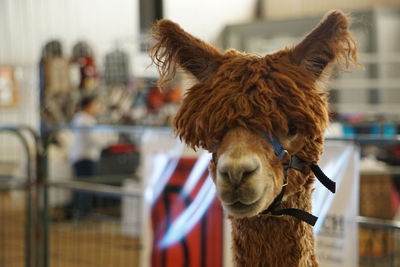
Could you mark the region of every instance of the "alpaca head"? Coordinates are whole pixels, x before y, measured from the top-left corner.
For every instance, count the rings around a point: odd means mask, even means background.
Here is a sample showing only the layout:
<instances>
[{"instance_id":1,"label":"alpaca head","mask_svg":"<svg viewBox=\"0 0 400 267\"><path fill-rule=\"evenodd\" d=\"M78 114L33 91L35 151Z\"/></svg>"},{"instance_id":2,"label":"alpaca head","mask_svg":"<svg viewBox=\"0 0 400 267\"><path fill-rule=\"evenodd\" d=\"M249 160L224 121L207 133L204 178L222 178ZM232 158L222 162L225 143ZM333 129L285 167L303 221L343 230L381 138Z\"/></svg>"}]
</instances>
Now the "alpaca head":
<instances>
[{"instance_id":1,"label":"alpaca head","mask_svg":"<svg viewBox=\"0 0 400 267\"><path fill-rule=\"evenodd\" d=\"M352 61L356 62L356 45L348 31L349 19L339 11L333 11L328 14L317 27L298 44L273 54L262 56L251 55L231 50L223 52L185 32L176 24L167 20L161 20L154 25L152 32L156 42L151 52L152 59L159 68L161 86L173 77L177 67L193 75L197 82L187 92L175 120L175 129L178 136L193 148L204 148L215 154L210 166L211 174L216 185L218 196L227 212L234 217L246 217L253 216L268 207L281 190L283 183L283 170L282 163L275 155L270 143L265 140L264 135L277 137L287 151L293 155L297 155L306 162L315 163L322 151L323 135L328 119L326 95L321 88L322 81L333 64L341 62L348 66ZM307 182L303 175L292 174L286 191L288 195L302 190Z\"/></svg>"}]
</instances>

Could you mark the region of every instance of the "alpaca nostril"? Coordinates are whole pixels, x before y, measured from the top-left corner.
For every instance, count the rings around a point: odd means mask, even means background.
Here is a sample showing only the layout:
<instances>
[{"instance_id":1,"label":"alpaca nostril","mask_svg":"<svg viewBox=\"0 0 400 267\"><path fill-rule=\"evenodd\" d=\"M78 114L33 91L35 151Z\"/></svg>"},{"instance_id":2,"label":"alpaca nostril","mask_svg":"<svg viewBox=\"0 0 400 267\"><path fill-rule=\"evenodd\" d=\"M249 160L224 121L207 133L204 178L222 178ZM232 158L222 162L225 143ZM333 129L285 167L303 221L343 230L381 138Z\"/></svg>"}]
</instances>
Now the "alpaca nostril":
<instances>
[{"instance_id":1,"label":"alpaca nostril","mask_svg":"<svg viewBox=\"0 0 400 267\"><path fill-rule=\"evenodd\" d=\"M248 164L239 164L225 165L221 168L218 171L220 177L228 182L233 186L236 188L238 187L253 176L257 171L259 169L259 165L257 164L250 164L246 163Z\"/></svg>"},{"instance_id":2,"label":"alpaca nostril","mask_svg":"<svg viewBox=\"0 0 400 267\"><path fill-rule=\"evenodd\" d=\"M258 168L258 166L255 168L244 170L240 173L239 172L238 182L239 180L238 186L245 182L249 179L257 172Z\"/></svg>"},{"instance_id":3,"label":"alpaca nostril","mask_svg":"<svg viewBox=\"0 0 400 267\"><path fill-rule=\"evenodd\" d=\"M258 169L258 167L255 168L255 169L248 171L244 171L242 175L242 180L246 180L252 176Z\"/></svg>"},{"instance_id":4,"label":"alpaca nostril","mask_svg":"<svg viewBox=\"0 0 400 267\"><path fill-rule=\"evenodd\" d=\"M230 179L230 176L229 172L222 171L218 171L219 175L224 179Z\"/></svg>"}]
</instances>

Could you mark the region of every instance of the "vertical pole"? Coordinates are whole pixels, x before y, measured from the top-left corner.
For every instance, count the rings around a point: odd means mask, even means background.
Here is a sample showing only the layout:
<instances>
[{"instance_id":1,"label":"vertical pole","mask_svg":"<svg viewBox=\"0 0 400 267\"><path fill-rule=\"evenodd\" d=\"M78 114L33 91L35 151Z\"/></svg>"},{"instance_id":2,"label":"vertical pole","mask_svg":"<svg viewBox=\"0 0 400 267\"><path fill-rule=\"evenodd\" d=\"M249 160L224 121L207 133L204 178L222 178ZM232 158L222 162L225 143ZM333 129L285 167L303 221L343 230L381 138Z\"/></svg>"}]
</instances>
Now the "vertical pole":
<instances>
[{"instance_id":1,"label":"vertical pole","mask_svg":"<svg viewBox=\"0 0 400 267\"><path fill-rule=\"evenodd\" d=\"M26 155L27 167L26 171L27 177L26 183L23 188L24 192L25 200L25 217L26 215L25 224L25 267L35 267L31 264L35 261L34 258L35 252L33 244L34 230L33 232L34 220L34 209L32 197L32 193L34 182L31 163L32 163L32 159L30 153L28 145L23 141L25 147L26 145L26 149L27 157Z\"/></svg>"},{"instance_id":2,"label":"vertical pole","mask_svg":"<svg viewBox=\"0 0 400 267\"><path fill-rule=\"evenodd\" d=\"M17 135L15 136L20 140L26 154L26 159L27 163L26 170L26 181L23 187L25 200L25 227L24 231L25 241L25 267L37 267L32 264L36 261L34 259L36 254L35 251L35 246L33 245L34 237L34 233L33 229L35 222L35 217L34 202L32 197L32 193L34 186L34 179L32 169L32 162L31 153L28 141L21 131L24 130L22 126L21 128L9 128L5 130Z\"/></svg>"},{"instance_id":3,"label":"vertical pole","mask_svg":"<svg viewBox=\"0 0 400 267\"><path fill-rule=\"evenodd\" d=\"M39 250L43 247L39 241L41 233L43 233L40 227L38 208L39 204L39 200L41 200L38 187L38 179L45 181L47 171L45 166L44 170L40 166L43 162L48 163L42 159L43 151L42 142L40 137L35 130L27 126L11 127L0 127L0 132L8 132L16 135L16 137L20 140L26 154L27 165L26 168L27 180L22 188L25 194L25 214L26 218L24 235L25 239L25 267L37 267L48 266L39 264L44 261L39 261ZM32 152L26 136L24 133L28 133L33 139L36 158L36 177L35 177L32 166Z\"/></svg>"},{"instance_id":4,"label":"vertical pole","mask_svg":"<svg viewBox=\"0 0 400 267\"><path fill-rule=\"evenodd\" d=\"M34 170L33 170L31 160L29 161L30 171L30 176L28 187L27 201L29 216L27 213L29 220L27 224L27 230L29 234L29 244L27 240L27 243L30 249L28 257L26 259L26 267L43 267L42 252L44 247L42 243L44 233L42 229L42 220L40 216L41 200L41 181L43 181L43 173L46 174L46 170L42 171L41 165L43 160L42 157L44 155L43 142L37 131L28 126L22 126L18 128L27 132L32 137L34 142L35 166ZM27 150L29 151L28 143L26 141ZM23 138L22 133L19 137ZM35 170L35 176L33 172ZM30 157L32 154L29 154Z\"/></svg>"},{"instance_id":5,"label":"vertical pole","mask_svg":"<svg viewBox=\"0 0 400 267\"><path fill-rule=\"evenodd\" d=\"M41 149L38 150L37 157L37 187L38 209L37 213L38 219L37 229L38 239L38 250L37 267L48 267L49 256L48 235L48 215L47 182L47 140L46 135L44 135Z\"/></svg>"}]
</instances>

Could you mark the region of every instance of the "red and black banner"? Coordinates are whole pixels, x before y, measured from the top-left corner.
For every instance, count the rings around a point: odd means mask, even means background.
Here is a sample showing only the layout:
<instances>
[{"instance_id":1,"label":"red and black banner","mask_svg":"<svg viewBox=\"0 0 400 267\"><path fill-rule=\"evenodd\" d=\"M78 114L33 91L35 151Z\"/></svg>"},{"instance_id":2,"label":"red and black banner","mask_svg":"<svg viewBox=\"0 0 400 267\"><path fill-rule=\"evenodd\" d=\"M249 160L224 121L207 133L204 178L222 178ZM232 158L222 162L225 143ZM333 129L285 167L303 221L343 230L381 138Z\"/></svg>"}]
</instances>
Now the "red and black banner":
<instances>
[{"instance_id":1,"label":"red and black banner","mask_svg":"<svg viewBox=\"0 0 400 267\"><path fill-rule=\"evenodd\" d=\"M152 207L151 216L153 235L153 242L151 259L153 267L177 267L181 266L188 267L217 267L222 266L223 250L223 214L221 205L213 194L211 201L206 203L205 211L193 225L187 233L169 246L162 246L162 241L166 236L171 227L182 214L190 207L205 185L210 183L207 169L203 172L191 191L187 193L183 193L183 188L188 177L192 171L197 159L195 158L181 158L178 163L175 170L169 180L161 194L156 199Z\"/></svg>"}]
</instances>

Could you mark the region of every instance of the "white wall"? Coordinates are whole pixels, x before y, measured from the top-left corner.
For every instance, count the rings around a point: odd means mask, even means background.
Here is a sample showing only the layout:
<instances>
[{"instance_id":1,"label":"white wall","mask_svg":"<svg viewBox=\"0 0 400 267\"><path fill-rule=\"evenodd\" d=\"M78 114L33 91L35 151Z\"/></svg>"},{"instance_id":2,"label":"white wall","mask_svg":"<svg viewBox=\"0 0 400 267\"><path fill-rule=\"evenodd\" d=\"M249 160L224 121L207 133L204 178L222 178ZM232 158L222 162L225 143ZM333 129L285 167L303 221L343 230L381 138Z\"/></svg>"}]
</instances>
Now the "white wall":
<instances>
[{"instance_id":1,"label":"white wall","mask_svg":"<svg viewBox=\"0 0 400 267\"><path fill-rule=\"evenodd\" d=\"M377 46L378 52L380 56L393 57L393 55L400 55L400 47L399 43L400 35L400 17L395 13L390 14L385 14L385 16L380 16L377 22L377 32L378 30ZM379 75L382 79L382 81L391 84L396 84L394 88L382 88L381 96L384 103L392 104L396 104L400 103L400 99L399 86L397 82L400 75L400 61L390 63L390 62L383 63L383 59L379 66Z\"/></svg>"},{"instance_id":2,"label":"white wall","mask_svg":"<svg viewBox=\"0 0 400 267\"><path fill-rule=\"evenodd\" d=\"M56 38L61 40L64 46L64 52L70 55L73 44L82 39L92 43L97 55L104 55L107 50L112 48L116 40L137 35L138 31L138 1L133 0L22 0L0 0L0 64L25 65L32 65L37 63L40 55L41 48L49 39Z\"/></svg>"},{"instance_id":3,"label":"white wall","mask_svg":"<svg viewBox=\"0 0 400 267\"><path fill-rule=\"evenodd\" d=\"M18 87L17 106L14 107L0 108L0 126L20 125L25 125L37 129L39 125L38 102L37 77L37 73L35 69L31 67L18 67L15 72L15 77L18 82ZM23 167L25 162L25 152L21 143L15 136L8 132L0 132L0 163L14 162L18 168ZM0 172L4 171L0 167ZM19 172L21 174L22 168Z\"/></svg>"},{"instance_id":4,"label":"white wall","mask_svg":"<svg viewBox=\"0 0 400 267\"><path fill-rule=\"evenodd\" d=\"M245 22L251 21L252 16L254 12L255 0L183 0L164 0L165 17L177 22L183 28L190 33L206 41L211 42L215 40L226 24Z\"/></svg>"},{"instance_id":5,"label":"white wall","mask_svg":"<svg viewBox=\"0 0 400 267\"><path fill-rule=\"evenodd\" d=\"M394 8L399 6L400 0L331 0L327 1L315 0L263 0L264 4L264 16L269 19L280 19L297 18L311 16L321 15L333 9L340 9L349 12L357 10L367 10L373 8Z\"/></svg>"},{"instance_id":6,"label":"white wall","mask_svg":"<svg viewBox=\"0 0 400 267\"><path fill-rule=\"evenodd\" d=\"M144 70L150 62L146 55L139 55L135 54L139 40L139 0L14 0L0 0L0 65L36 66L38 62L43 45L51 39L58 39L62 42L64 54L71 55L72 46L79 40L86 40L93 46L98 66L101 68L104 55L116 46L117 40L133 57L133 68L136 75L154 75L154 70ZM254 10L255 0L205 0L201 1L195 0L164 0L165 16L179 23L186 30L196 36L210 42L214 41L225 25L231 23L249 21Z\"/></svg>"},{"instance_id":7,"label":"white wall","mask_svg":"<svg viewBox=\"0 0 400 267\"><path fill-rule=\"evenodd\" d=\"M55 38L62 40L64 51L67 55L71 53L72 46L79 40L87 40L94 48L98 59L102 58L106 52L114 47L116 40L135 41L139 32L139 0L13 0L0 0L0 64L25 65L33 65L37 63L43 44L50 39ZM253 12L255 0L165 0L164 6L165 10L165 16L177 22L188 31L207 41L213 41L227 23L249 21Z\"/></svg>"}]
</instances>

